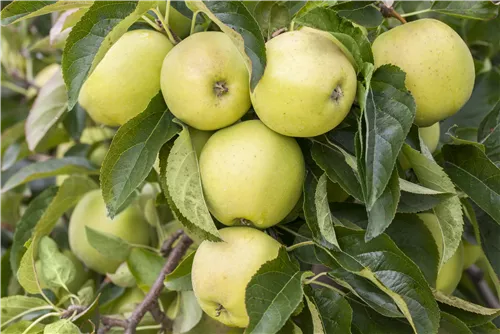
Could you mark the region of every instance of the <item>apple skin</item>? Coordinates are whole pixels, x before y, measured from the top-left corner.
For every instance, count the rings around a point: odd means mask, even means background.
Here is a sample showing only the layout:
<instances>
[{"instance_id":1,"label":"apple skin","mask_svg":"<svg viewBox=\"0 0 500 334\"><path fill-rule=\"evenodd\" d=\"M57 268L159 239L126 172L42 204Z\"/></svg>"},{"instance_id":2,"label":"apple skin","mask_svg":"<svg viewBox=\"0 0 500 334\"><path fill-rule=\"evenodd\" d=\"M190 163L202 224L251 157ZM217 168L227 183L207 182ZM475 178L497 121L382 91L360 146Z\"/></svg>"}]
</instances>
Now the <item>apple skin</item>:
<instances>
[{"instance_id":1,"label":"apple skin","mask_svg":"<svg viewBox=\"0 0 500 334\"><path fill-rule=\"evenodd\" d=\"M463 241L464 247L464 259L463 268L464 270L468 268L472 265L476 263L480 258L484 256L481 246L476 244L469 243L468 241Z\"/></svg>"},{"instance_id":2,"label":"apple skin","mask_svg":"<svg viewBox=\"0 0 500 334\"><path fill-rule=\"evenodd\" d=\"M165 100L171 112L178 118L187 124L199 130L216 130L232 124L242 117L250 107L249 86L249 74L243 58L229 37L223 33L210 31L197 33L188 37L177 45L165 58L161 71L161 89Z\"/></svg>"},{"instance_id":3,"label":"apple skin","mask_svg":"<svg viewBox=\"0 0 500 334\"><path fill-rule=\"evenodd\" d=\"M378 36L372 45L375 67L379 67L385 64L396 65L406 72L406 86L415 99L417 108L415 123L419 126L427 127L454 114L468 101L473 89L475 77L475 72L473 60L470 50L458 34L446 24L434 19L421 19L394 28Z\"/></svg>"},{"instance_id":4,"label":"apple skin","mask_svg":"<svg viewBox=\"0 0 500 334\"><path fill-rule=\"evenodd\" d=\"M463 243L460 242L459 246L452 257L445 262L441 267L438 273L436 283L436 289L448 295L452 294L458 285L461 279L464 260L464 252ZM436 216L431 213L419 213L419 217L430 231L435 239L438 249L440 257L441 259L443 248L443 243L439 226L439 223Z\"/></svg>"},{"instance_id":5,"label":"apple skin","mask_svg":"<svg viewBox=\"0 0 500 334\"><path fill-rule=\"evenodd\" d=\"M436 123L428 127L420 127L419 130L419 134L431 153L434 153L437 147L438 147L440 136L440 126L439 122Z\"/></svg>"},{"instance_id":6,"label":"apple skin","mask_svg":"<svg viewBox=\"0 0 500 334\"><path fill-rule=\"evenodd\" d=\"M283 136L271 130L258 120L251 120L242 122L221 130L212 135L201 152L200 161L200 171L204 193L210 212L222 223L229 226L243 223L250 223L259 228L266 228L274 225L281 221L294 207L301 195L305 172L304 158L299 146L294 138Z\"/></svg>"},{"instance_id":7,"label":"apple skin","mask_svg":"<svg viewBox=\"0 0 500 334\"><path fill-rule=\"evenodd\" d=\"M80 105L84 108L94 121L111 126L117 126L122 125L145 110L150 101L160 90L160 73L163 60L173 46L166 36L155 31L141 29L127 32L110 48L83 85L79 97Z\"/></svg>"},{"instance_id":8,"label":"apple skin","mask_svg":"<svg viewBox=\"0 0 500 334\"><path fill-rule=\"evenodd\" d=\"M311 137L323 134L336 127L347 115L355 98L357 85L356 72L348 59L337 45L322 34L313 30L304 28L298 31L287 32L277 36L266 43L267 64L263 75L253 92L251 96L253 106L260 119L271 129L283 135L297 137Z\"/></svg>"},{"instance_id":9,"label":"apple skin","mask_svg":"<svg viewBox=\"0 0 500 334\"><path fill-rule=\"evenodd\" d=\"M277 257L281 244L263 232L249 227L230 227L219 230L223 242L217 242L203 241L199 247L195 255L192 268L192 274L193 290L202 309L211 317L230 327L247 327L249 322L245 304L246 286L262 264Z\"/></svg>"},{"instance_id":10,"label":"apple skin","mask_svg":"<svg viewBox=\"0 0 500 334\"><path fill-rule=\"evenodd\" d=\"M107 216L107 209L100 190L95 190L85 194L75 208L71 217L68 231L70 247L74 254L89 268L102 274L110 273L114 273L122 262L104 256L91 246L86 236L86 231L85 227L88 226L98 231L116 236L132 244L147 245L149 241L149 229L148 224L138 204L134 202L128 207L120 213L112 220Z\"/></svg>"}]
</instances>

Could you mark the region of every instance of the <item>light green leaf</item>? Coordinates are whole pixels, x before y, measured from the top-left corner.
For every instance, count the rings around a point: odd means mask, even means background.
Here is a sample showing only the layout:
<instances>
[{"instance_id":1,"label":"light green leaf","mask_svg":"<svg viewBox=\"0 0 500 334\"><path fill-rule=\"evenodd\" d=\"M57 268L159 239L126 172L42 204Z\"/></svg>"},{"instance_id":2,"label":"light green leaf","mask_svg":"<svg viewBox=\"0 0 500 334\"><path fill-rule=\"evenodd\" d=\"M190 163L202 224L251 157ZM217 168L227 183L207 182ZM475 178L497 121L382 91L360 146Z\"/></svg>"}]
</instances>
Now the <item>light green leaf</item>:
<instances>
[{"instance_id":1,"label":"light green leaf","mask_svg":"<svg viewBox=\"0 0 500 334\"><path fill-rule=\"evenodd\" d=\"M46 284L50 287L57 289L57 288L62 287L66 290L69 283L74 280L77 273L75 266L71 260L59 251L57 244L53 240L46 236L40 239L39 248L39 258L41 262L41 273L37 273L38 275L42 275Z\"/></svg>"},{"instance_id":2,"label":"light green leaf","mask_svg":"<svg viewBox=\"0 0 500 334\"><path fill-rule=\"evenodd\" d=\"M26 296L16 295L12 296L1 298L1 309L2 323L6 322L22 313L32 310L34 312L41 309L50 307L44 299Z\"/></svg>"},{"instance_id":3,"label":"light green leaf","mask_svg":"<svg viewBox=\"0 0 500 334\"><path fill-rule=\"evenodd\" d=\"M81 333L78 327L71 322L72 321L65 319L64 319L57 321L57 322L46 325L44 330L44 334L79 334Z\"/></svg>"},{"instance_id":4,"label":"light green leaf","mask_svg":"<svg viewBox=\"0 0 500 334\"><path fill-rule=\"evenodd\" d=\"M3 193L18 186L33 180L45 178L58 175L69 174L97 174L98 170L86 159L78 157L65 157L67 158L56 159L52 159L31 164L23 168L9 178L2 189Z\"/></svg>"},{"instance_id":5,"label":"light green leaf","mask_svg":"<svg viewBox=\"0 0 500 334\"><path fill-rule=\"evenodd\" d=\"M174 271L167 275L166 275L165 279L164 284L167 289L177 291L181 291L192 290L191 271L194 258L195 252L192 252L184 258L180 264L176 267Z\"/></svg>"},{"instance_id":6,"label":"light green leaf","mask_svg":"<svg viewBox=\"0 0 500 334\"><path fill-rule=\"evenodd\" d=\"M21 320L21 321L15 323L2 330L2 334L17 334L22 333L29 334L42 334L44 330L44 325L39 323L35 324L27 333L25 333L25 330L32 325L32 321L25 320Z\"/></svg>"},{"instance_id":7,"label":"light green leaf","mask_svg":"<svg viewBox=\"0 0 500 334\"><path fill-rule=\"evenodd\" d=\"M6 25L18 22L30 18L55 12L62 11L74 8L81 8L90 6L93 1L22 1L18 0L11 3L2 10L1 15L1 24Z\"/></svg>"},{"instance_id":8,"label":"light green leaf","mask_svg":"<svg viewBox=\"0 0 500 334\"><path fill-rule=\"evenodd\" d=\"M85 226L86 235L87 239L91 246L95 248L98 252L105 256L118 261L125 261L131 250L132 246L126 241L116 236L109 234L101 232L88 226Z\"/></svg>"},{"instance_id":9,"label":"light green leaf","mask_svg":"<svg viewBox=\"0 0 500 334\"><path fill-rule=\"evenodd\" d=\"M173 325L173 333L178 334L187 332L196 326L200 321L202 317L203 313L194 294L194 292L190 291L180 291L179 310L179 314L175 317Z\"/></svg>"},{"instance_id":10,"label":"light green leaf","mask_svg":"<svg viewBox=\"0 0 500 334\"><path fill-rule=\"evenodd\" d=\"M133 248L127 260L127 264L131 272L134 276L136 280L139 287L144 291L148 291L152 285L153 285L161 271L165 263L165 259L159 255L150 251L144 249L138 248Z\"/></svg>"}]
</instances>

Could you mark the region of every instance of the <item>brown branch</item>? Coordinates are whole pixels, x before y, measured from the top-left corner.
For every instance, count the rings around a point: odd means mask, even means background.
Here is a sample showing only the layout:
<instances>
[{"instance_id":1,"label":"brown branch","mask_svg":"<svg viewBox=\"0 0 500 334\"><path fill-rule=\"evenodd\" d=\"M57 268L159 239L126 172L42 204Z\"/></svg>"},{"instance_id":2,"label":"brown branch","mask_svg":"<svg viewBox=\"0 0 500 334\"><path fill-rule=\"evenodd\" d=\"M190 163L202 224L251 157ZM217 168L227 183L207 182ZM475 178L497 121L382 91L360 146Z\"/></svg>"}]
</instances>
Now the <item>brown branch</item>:
<instances>
[{"instance_id":1,"label":"brown branch","mask_svg":"<svg viewBox=\"0 0 500 334\"><path fill-rule=\"evenodd\" d=\"M161 253L163 257L167 257L171 251L174 243L178 240L180 236L184 233L182 229L180 229L175 232L166 240L165 240L160 249L160 253Z\"/></svg>"},{"instance_id":2,"label":"brown branch","mask_svg":"<svg viewBox=\"0 0 500 334\"><path fill-rule=\"evenodd\" d=\"M160 332L164 333L168 332L166 331L172 326L171 321L166 315L160 308L160 306L158 302L158 300L156 300L151 306L150 310L149 311L157 323L161 324L161 328Z\"/></svg>"},{"instance_id":3,"label":"brown branch","mask_svg":"<svg viewBox=\"0 0 500 334\"><path fill-rule=\"evenodd\" d=\"M383 2L379 4L380 11L382 15L386 18L390 18L391 17L395 18L401 22L403 24L407 23L406 19L394 10L392 6L389 6L385 5Z\"/></svg>"},{"instance_id":4,"label":"brown branch","mask_svg":"<svg viewBox=\"0 0 500 334\"><path fill-rule=\"evenodd\" d=\"M137 326L147 312L151 312L152 306L157 305L159 296L164 287L164 282L165 276L174 270L190 246L194 242L188 236L183 234L180 238L178 243L175 248L171 251L165 264L160 274L144 299L136 308L128 319L128 325L124 333L127 334L135 334ZM156 310L152 312L156 312Z\"/></svg>"},{"instance_id":5,"label":"brown branch","mask_svg":"<svg viewBox=\"0 0 500 334\"><path fill-rule=\"evenodd\" d=\"M480 268L477 265L473 265L465 270L468 275L471 279L476 288L488 307L493 308L500 308L500 303L495 295L490 288L488 284L484 278L484 274Z\"/></svg>"}]
</instances>

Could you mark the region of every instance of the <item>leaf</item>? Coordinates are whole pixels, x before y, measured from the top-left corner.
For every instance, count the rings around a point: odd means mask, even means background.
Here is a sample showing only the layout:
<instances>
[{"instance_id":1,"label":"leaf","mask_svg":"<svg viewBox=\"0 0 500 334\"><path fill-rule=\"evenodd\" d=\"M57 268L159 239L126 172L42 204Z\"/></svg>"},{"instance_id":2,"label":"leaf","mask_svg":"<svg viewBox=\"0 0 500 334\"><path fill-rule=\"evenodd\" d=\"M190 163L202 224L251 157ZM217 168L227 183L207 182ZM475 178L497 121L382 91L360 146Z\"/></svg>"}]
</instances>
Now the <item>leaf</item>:
<instances>
[{"instance_id":1,"label":"leaf","mask_svg":"<svg viewBox=\"0 0 500 334\"><path fill-rule=\"evenodd\" d=\"M352 314L352 310L349 304L343 296L337 292L323 287L314 289L310 288L305 289L306 295L306 300L311 313L316 313L320 321L321 328L315 328L314 333L320 333L321 330L324 333L350 333L351 329Z\"/></svg>"},{"instance_id":2,"label":"leaf","mask_svg":"<svg viewBox=\"0 0 500 334\"><path fill-rule=\"evenodd\" d=\"M418 184L413 183L400 178L399 181L401 193L400 202L399 200L397 211L403 213L415 213L429 210L433 208L443 200L452 196L454 194L449 194L424 187Z\"/></svg>"},{"instance_id":3,"label":"leaf","mask_svg":"<svg viewBox=\"0 0 500 334\"><path fill-rule=\"evenodd\" d=\"M360 61L373 63L373 56L371 50L370 42L361 30L353 25L351 22L341 17L334 9L322 7L315 7L314 9L298 14L294 21L298 24L305 26L330 32L332 36L338 39L341 38L342 43L349 39L349 44L344 44L344 50L347 49L351 55L359 54L360 60L357 61L357 66L360 70L363 67Z\"/></svg>"},{"instance_id":4,"label":"leaf","mask_svg":"<svg viewBox=\"0 0 500 334\"><path fill-rule=\"evenodd\" d=\"M348 300L353 311L353 320L352 325L353 333L360 334L384 334L388 333L395 334L410 334L414 333L411 327L405 322L399 320L401 319L396 319L384 317L356 301Z\"/></svg>"},{"instance_id":5,"label":"leaf","mask_svg":"<svg viewBox=\"0 0 500 334\"><path fill-rule=\"evenodd\" d=\"M102 232L88 226L85 226L86 237L91 246L97 250L101 254L114 260L121 261L125 261L131 250L132 246L126 241L114 235Z\"/></svg>"},{"instance_id":6,"label":"leaf","mask_svg":"<svg viewBox=\"0 0 500 334\"><path fill-rule=\"evenodd\" d=\"M2 330L2 334L17 334L21 333L30 334L42 334L44 330L44 325L38 323L31 327L29 331L25 333L25 330L33 324L33 322L31 321L26 320L22 320L20 321L15 323Z\"/></svg>"},{"instance_id":7,"label":"leaf","mask_svg":"<svg viewBox=\"0 0 500 334\"><path fill-rule=\"evenodd\" d=\"M395 167L390 180L381 196L376 200L370 210L367 206L368 220L368 224L365 236L366 240L368 241L380 235L390 225L394 218L396 213L400 197L399 182L398 174Z\"/></svg>"},{"instance_id":8,"label":"leaf","mask_svg":"<svg viewBox=\"0 0 500 334\"><path fill-rule=\"evenodd\" d=\"M313 234L314 239L328 248L332 247L332 245L338 246L335 234L333 217L329 207L327 195L327 179L326 174L322 174L318 180L313 172L309 171L306 176L306 179L304 185L304 216L309 227Z\"/></svg>"},{"instance_id":9,"label":"leaf","mask_svg":"<svg viewBox=\"0 0 500 334\"><path fill-rule=\"evenodd\" d=\"M39 248L39 258L41 262L41 273L36 273L39 275L41 274L44 279L44 281L48 286L56 289L62 287L66 290L68 290L67 285L74 280L77 273L75 266L71 260L59 251L56 243L50 238L45 236L40 239Z\"/></svg>"},{"instance_id":10,"label":"leaf","mask_svg":"<svg viewBox=\"0 0 500 334\"><path fill-rule=\"evenodd\" d=\"M100 179L104 199L111 217L115 216L119 208L123 206L129 197L146 178L152 169L162 145L173 137L179 130L179 126L173 122L173 115L168 111L161 92L150 101L147 109L120 127L114 138L103 162Z\"/></svg>"},{"instance_id":11,"label":"leaf","mask_svg":"<svg viewBox=\"0 0 500 334\"><path fill-rule=\"evenodd\" d=\"M200 11L204 13L226 34L230 37L242 56L250 74L250 85L252 91L262 76L266 65L266 61L265 42L257 22L242 2L236 1L187 1L186 3L190 9L194 12Z\"/></svg>"},{"instance_id":12,"label":"leaf","mask_svg":"<svg viewBox=\"0 0 500 334\"><path fill-rule=\"evenodd\" d=\"M63 120L63 125L67 132L70 134L72 139L78 142L85 128L86 124L87 114L85 110L77 103L72 109L70 109Z\"/></svg>"},{"instance_id":13,"label":"leaf","mask_svg":"<svg viewBox=\"0 0 500 334\"><path fill-rule=\"evenodd\" d=\"M2 193L33 180L41 179L53 176L67 174L94 174L98 173L94 166L86 159L78 157L65 157L67 158L56 159L52 159L31 164L23 168L9 178L2 189Z\"/></svg>"},{"instance_id":14,"label":"leaf","mask_svg":"<svg viewBox=\"0 0 500 334\"><path fill-rule=\"evenodd\" d=\"M443 255L441 259L441 265L447 261L454 254L460 243L463 229L463 219L458 196L454 195L442 201L434 207L433 212L437 217L442 232L443 242ZM431 159L427 157L405 144L402 151L410 163L421 184L425 187L435 190L452 194L456 194L454 186L446 173Z\"/></svg>"},{"instance_id":15,"label":"leaf","mask_svg":"<svg viewBox=\"0 0 500 334\"><path fill-rule=\"evenodd\" d=\"M472 334L469 328L461 321L456 317L450 314L441 311L440 325L438 334Z\"/></svg>"},{"instance_id":16,"label":"leaf","mask_svg":"<svg viewBox=\"0 0 500 334\"><path fill-rule=\"evenodd\" d=\"M485 324L484 325L476 326L470 328L473 334L498 334L500 333L500 329L499 329L491 322Z\"/></svg>"},{"instance_id":17,"label":"leaf","mask_svg":"<svg viewBox=\"0 0 500 334\"><path fill-rule=\"evenodd\" d=\"M10 255L10 264L13 272L17 274L18 268L25 250L25 245L31 237L33 230L38 222L44 214L45 211L57 194L58 189L55 187L48 188L32 200L28 206L21 219L17 224L13 239L13 243Z\"/></svg>"},{"instance_id":18,"label":"leaf","mask_svg":"<svg viewBox=\"0 0 500 334\"><path fill-rule=\"evenodd\" d=\"M335 146L318 142L314 142L311 149L312 156L317 165L327 174L329 179L337 183L348 193L360 201L364 200L358 176L351 165L355 165L354 157L348 156Z\"/></svg>"},{"instance_id":19,"label":"leaf","mask_svg":"<svg viewBox=\"0 0 500 334\"><path fill-rule=\"evenodd\" d=\"M254 8L248 10L250 10L256 20L266 40L271 39L274 32L281 28L287 27L293 16L305 3L305 1L289 1L285 2L279 1L258 1L254 3Z\"/></svg>"},{"instance_id":20,"label":"leaf","mask_svg":"<svg viewBox=\"0 0 500 334\"><path fill-rule=\"evenodd\" d=\"M500 100L496 105L485 118L484 118L479 126L478 133L478 141L485 145L486 151L486 155L498 166L500 162Z\"/></svg>"},{"instance_id":21,"label":"leaf","mask_svg":"<svg viewBox=\"0 0 500 334\"><path fill-rule=\"evenodd\" d=\"M87 11L87 8L80 9L76 8L61 13L57 18L53 24L50 30L49 36L50 46L64 48L65 43L68 36L73 27L81 18Z\"/></svg>"},{"instance_id":22,"label":"leaf","mask_svg":"<svg viewBox=\"0 0 500 334\"><path fill-rule=\"evenodd\" d=\"M4 323L19 315L20 314L30 310L36 311L42 308L46 308L50 307L45 300L38 298L26 296L18 295L1 298L1 310L2 322Z\"/></svg>"},{"instance_id":23,"label":"leaf","mask_svg":"<svg viewBox=\"0 0 500 334\"><path fill-rule=\"evenodd\" d=\"M484 307L459 298L454 296L448 296L438 291L434 291L435 298L440 304L440 309L444 312L446 312L456 317L469 326L477 326L482 325L490 321L500 315L500 309L493 309Z\"/></svg>"},{"instance_id":24,"label":"leaf","mask_svg":"<svg viewBox=\"0 0 500 334\"><path fill-rule=\"evenodd\" d=\"M397 157L414 120L416 107L413 98L404 85L406 74L397 67L390 65L384 65L375 71L370 83L364 115L366 124L365 153L366 197L367 209L370 211L375 202L384 192L393 172Z\"/></svg>"},{"instance_id":25,"label":"leaf","mask_svg":"<svg viewBox=\"0 0 500 334\"><path fill-rule=\"evenodd\" d=\"M50 128L56 124L67 109L67 103L66 88L62 76L62 72L58 70L39 91L31 109L25 125L26 135L26 139L29 148L32 152L41 140L47 133Z\"/></svg>"},{"instance_id":26,"label":"leaf","mask_svg":"<svg viewBox=\"0 0 500 334\"><path fill-rule=\"evenodd\" d=\"M133 248L127 260L127 264L131 272L135 278L137 282L139 287L144 291L148 291L151 286L153 285L161 271L165 263L165 259L160 256L159 255L147 250L139 248Z\"/></svg>"},{"instance_id":27,"label":"leaf","mask_svg":"<svg viewBox=\"0 0 500 334\"><path fill-rule=\"evenodd\" d=\"M488 20L495 18L498 14L498 8L493 2L489 1L472 1L474 2L466 1L434 1L431 7L431 10L439 13L458 17L467 19Z\"/></svg>"},{"instance_id":28,"label":"leaf","mask_svg":"<svg viewBox=\"0 0 500 334\"><path fill-rule=\"evenodd\" d=\"M166 275L164 283L165 287L170 290L177 291L181 291L192 290L191 271L194 258L195 252L191 252L190 254L184 257L184 258L175 269L174 271L167 275Z\"/></svg>"},{"instance_id":29,"label":"leaf","mask_svg":"<svg viewBox=\"0 0 500 334\"><path fill-rule=\"evenodd\" d=\"M368 1L354 1L350 2L345 2L338 4L333 7L341 17L343 17L358 24L369 28L373 28L378 27L382 23L384 19L380 11L374 6L372 2Z\"/></svg>"},{"instance_id":30,"label":"leaf","mask_svg":"<svg viewBox=\"0 0 500 334\"><path fill-rule=\"evenodd\" d=\"M179 314L175 318L173 324L173 333L175 334L188 332L199 323L202 317L203 312L198 303L196 297L192 291L181 291L180 294L180 307Z\"/></svg>"},{"instance_id":31,"label":"leaf","mask_svg":"<svg viewBox=\"0 0 500 334\"><path fill-rule=\"evenodd\" d=\"M77 334L81 333L78 327L75 325L70 321L66 319L62 319L54 323L49 324L46 326L44 330L44 334Z\"/></svg>"},{"instance_id":32,"label":"leaf","mask_svg":"<svg viewBox=\"0 0 500 334\"><path fill-rule=\"evenodd\" d=\"M483 152L473 145L446 145L441 149L445 160L444 166L447 173L454 183L464 191L473 201L493 218L500 225L500 169L491 162Z\"/></svg>"},{"instance_id":33,"label":"leaf","mask_svg":"<svg viewBox=\"0 0 500 334\"><path fill-rule=\"evenodd\" d=\"M91 6L92 1L21 1L17 0L12 2L4 8L1 13L1 25L6 25L18 22L30 18L55 12L62 11L74 8L79 8Z\"/></svg>"},{"instance_id":34,"label":"leaf","mask_svg":"<svg viewBox=\"0 0 500 334\"><path fill-rule=\"evenodd\" d=\"M477 206L475 205L470 205L470 207L473 211L472 214L474 214L477 225L480 232L480 242L483 250L493 269L498 277L500 274L500 225L496 222L486 213Z\"/></svg>"},{"instance_id":35,"label":"leaf","mask_svg":"<svg viewBox=\"0 0 500 334\"><path fill-rule=\"evenodd\" d=\"M288 319L300 303L303 297L303 293L301 279L302 274L297 265L290 260L284 248L281 248L276 259L264 263L251 279L246 288L245 302L250 321L245 333L275 333L283 327Z\"/></svg>"},{"instance_id":36,"label":"leaf","mask_svg":"<svg viewBox=\"0 0 500 334\"><path fill-rule=\"evenodd\" d=\"M191 141L189 129L186 125L175 141L169 154L165 165L165 158L162 154L160 157L160 176L162 180L162 187L167 189L168 193L176 207L182 215L189 223L188 228L200 231L204 238L213 241L220 241L220 236L210 214L204 198L197 156Z\"/></svg>"},{"instance_id":37,"label":"leaf","mask_svg":"<svg viewBox=\"0 0 500 334\"><path fill-rule=\"evenodd\" d=\"M80 90L87 78L113 44L126 32L129 27L151 8L155 6L155 2L151 1L117 1L109 2L95 1L78 23L74 26L67 39L62 58L62 67L64 80L66 84L68 96L68 109L72 109L77 102Z\"/></svg>"}]
</instances>

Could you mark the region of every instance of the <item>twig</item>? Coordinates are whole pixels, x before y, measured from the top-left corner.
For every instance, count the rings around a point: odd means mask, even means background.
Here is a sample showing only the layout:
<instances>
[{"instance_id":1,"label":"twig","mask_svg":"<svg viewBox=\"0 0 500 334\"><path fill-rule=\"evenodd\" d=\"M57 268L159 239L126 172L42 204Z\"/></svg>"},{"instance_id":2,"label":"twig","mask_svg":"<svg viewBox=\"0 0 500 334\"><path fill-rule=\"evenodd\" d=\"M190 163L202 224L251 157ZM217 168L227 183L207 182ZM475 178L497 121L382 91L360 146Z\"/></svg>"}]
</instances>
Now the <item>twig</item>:
<instances>
[{"instance_id":1,"label":"twig","mask_svg":"<svg viewBox=\"0 0 500 334\"><path fill-rule=\"evenodd\" d=\"M479 293L484 300L487 306L491 308L500 308L500 303L488 285L488 284L484 279L484 275L480 268L476 265L473 265L465 270L471 279L473 283L476 287Z\"/></svg>"},{"instance_id":2,"label":"twig","mask_svg":"<svg viewBox=\"0 0 500 334\"><path fill-rule=\"evenodd\" d=\"M160 249L160 253L161 253L163 257L167 257L171 251L172 249L172 247L176 240L184 233L182 229L179 229L170 236L162 245Z\"/></svg>"},{"instance_id":3,"label":"twig","mask_svg":"<svg viewBox=\"0 0 500 334\"><path fill-rule=\"evenodd\" d=\"M385 5L383 2L379 4L381 14L386 18L390 18L391 17L395 18L401 22L403 24L407 23L407 22L404 17L403 17L392 8L392 6L389 6Z\"/></svg>"},{"instance_id":4,"label":"twig","mask_svg":"<svg viewBox=\"0 0 500 334\"><path fill-rule=\"evenodd\" d=\"M162 333L166 333L166 332L171 325L171 321L170 320L166 315L160 308L160 306L158 302L158 300L156 300L151 306L150 312L154 319L157 323L161 324L161 331Z\"/></svg>"},{"instance_id":5,"label":"twig","mask_svg":"<svg viewBox=\"0 0 500 334\"><path fill-rule=\"evenodd\" d=\"M182 235L180 238L178 243L175 248L171 251L165 264L160 274L144 299L136 308L128 319L128 325L125 330L125 334L135 334L137 326L147 312L151 311L151 307L156 303L160 294L164 287L164 282L165 276L174 270L190 246L194 242L186 235Z\"/></svg>"},{"instance_id":6,"label":"twig","mask_svg":"<svg viewBox=\"0 0 500 334\"><path fill-rule=\"evenodd\" d=\"M105 316L101 316L100 320L103 325L104 326L100 327L97 333L99 334L103 334L108 332L112 327L120 327L124 329L128 328L129 324L127 320L126 319L122 319Z\"/></svg>"}]
</instances>

